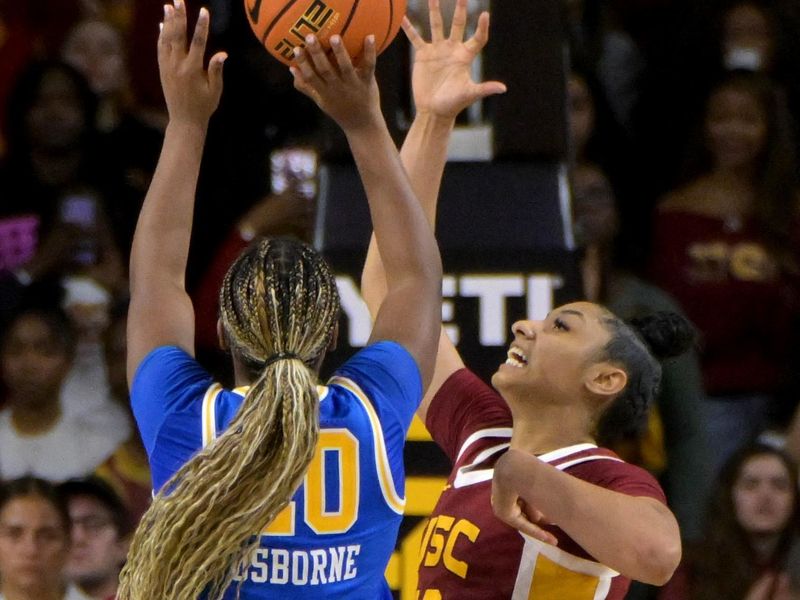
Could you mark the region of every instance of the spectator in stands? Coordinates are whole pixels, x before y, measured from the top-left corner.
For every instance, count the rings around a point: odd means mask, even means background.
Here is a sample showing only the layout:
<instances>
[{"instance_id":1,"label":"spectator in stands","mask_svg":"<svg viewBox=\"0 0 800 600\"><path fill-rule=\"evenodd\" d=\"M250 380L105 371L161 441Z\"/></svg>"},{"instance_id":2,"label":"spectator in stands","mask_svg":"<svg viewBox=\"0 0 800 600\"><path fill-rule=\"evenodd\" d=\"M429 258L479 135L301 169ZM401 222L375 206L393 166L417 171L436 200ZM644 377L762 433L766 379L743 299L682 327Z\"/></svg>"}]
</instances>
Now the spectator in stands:
<instances>
[{"instance_id":1,"label":"spectator in stands","mask_svg":"<svg viewBox=\"0 0 800 600\"><path fill-rule=\"evenodd\" d=\"M121 443L110 457L97 468L95 474L109 484L124 503L129 513L130 523L137 523L149 506L152 498L151 475L145 449L136 426L130 404L126 373L127 339L126 335L127 317L127 304L116 307L112 312L111 323L105 334L105 357L109 384L113 400L124 409L130 424L128 438Z\"/></svg>"},{"instance_id":2,"label":"spectator in stands","mask_svg":"<svg viewBox=\"0 0 800 600\"><path fill-rule=\"evenodd\" d=\"M676 297L702 334L702 368L707 397L702 404L716 451L711 456L715 472L736 449L755 437L766 424L769 414L779 414L781 408L775 399L786 382L789 366L790 330L797 316L796 303L798 184L785 107L771 82L757 74L736 72L717 84L708 101L699 156L693 163L687 183L669 194L660 205L655 225L653 264L654 280Z\"/></svg>"},{"instance_id":3,"label":"spectator in stands","mask_svg":"<svg viewBox=\"0 0 800 600\"><path fill-rule=\"evenodd\" d=\"M70 517L63 499L48 482L32 478L22 478L4 484L0 490L0 600L93 600L67 582L64 572L70 545Z\"/></svg>"},{"instance_id":4,"label":"spectator in stands","mask_svg":"<svg viewBox=\"0 0 800 600\"><path fill-rule=\"evenodd\" d=\"M0 208L0 225L13 225L13 231L6 236L0 236L0 269L16 270L23 282L46 276L60 276L68 272L90 275L110 289L121 288L122 264L106 214L102 180L108 171L102 160L94 154L93 145L97 138L93 127L96 101L84 78L70 66L55 62L39 62L31 65L20 77L9 101L9 154L0 177L3 202Z\"/></svg>"},{"instance_id":5,"label":"spectator in stands","mask_svg":"<svg viewBox=\"0 0 800 600\"><path fill-rule=\"evenodd\" d=\"M800 530L800 513L798 509L798 467L786 454L770 446L756 444L739 450L724 467L708 513L706 530L701 542L684 553L684 562L668 585L663 588L658 600L791 600L787 563L792 544Z\"/></svg>"},{"instance_id":6,"label":"spectator in stands","mask_svg":"<svg viewBox=\"0 0 800 600\"><path fill-rule=\"evenodd\" d=\"M26 475L57 481L88 475L111 454L120 441L120 433L105 426L104 419L80 418L63 409L62 388L74 355L74 336L68 318L59 310L30 303L21 307L9 322L0 344L0 363L7 392L7 406L0 413L0 479L9 479Z\"/></svg>"},{"instance_id":7,"label":"spectator in stands","mask_svg":"<svg viewBox=\"0 0 800 600\"><path fill-rule=\"evenodd\" d=\"M87 79L99 102L96 121L100 145L115 174L123 183L108 208L119 246L127 256L141 204L150 181L160 150L162 134L139 118L130 86L126 48L121 34L110 22L97 18L80 21L70 31L62 52L63 59L82 73Z\"/></svg>"},{"instance_id":8,"label":"spectator in stands","mask_svg":"<svg viewBox=\"0 0 800 600\"><path fill-rule=\"evenodd\" d=\"M608 413L598 432L603 445L613 449L629 462L642 466L663 479L668 500L679 522L684 540L697 539L701 531L710 477L708 463L700 458L708 454L708 445L699 405L704 395L697 353L692 351L663 365L662 390L646 421L632 419L630 415ZM576 161L572 169L573 215L576 240L583 252L582 267L584 298L605 305L622 318L631 319L661 311L681 312L675 301L661 290L619 267L614 249L620 223L614 191L600 166L592 161L586 148L590 139L595 141L591 156L602 155L603 149L596 144L594 94L590 93L584 77L573 72L568 85L569 120L572 146L576 152Z\"/></svg>"},{"instance_id":9,"label":"spectator in stands","mask_svg":"<svg viewBox=\"0 0 800 600\"><path fill-rule=\"evenodd\" d=\"M126 508L122 501L108 485L96 478L70 480L60 485L59 491L66 501L71 522L71 535L72 543L66 570L67 577L83 592L94 600L113 600L116 595L120 571L127 554L131 526Z\"/></svg>"}]
</instances>

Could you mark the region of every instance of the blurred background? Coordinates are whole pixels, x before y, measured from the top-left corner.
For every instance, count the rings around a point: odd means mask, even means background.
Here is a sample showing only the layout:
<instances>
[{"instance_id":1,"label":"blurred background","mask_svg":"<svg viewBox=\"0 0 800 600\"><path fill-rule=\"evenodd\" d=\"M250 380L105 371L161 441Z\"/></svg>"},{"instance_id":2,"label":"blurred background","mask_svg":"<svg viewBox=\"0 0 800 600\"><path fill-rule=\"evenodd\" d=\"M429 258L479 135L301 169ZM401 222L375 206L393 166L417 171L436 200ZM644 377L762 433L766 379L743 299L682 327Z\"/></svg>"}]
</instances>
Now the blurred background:
<instances>
[{"instance_id":1,"label":"blurred background","mask_svg":"<svg viewBox=\"0 0 800 600\"><path fill-rule=\"evenodd\" d=\"M800 2L790 0L470 0L471 23L483 9L492 11L491 41L475 67L477 78L504 80L510 91L471 108L458 119L442 193L438 233L445 264L443 319L467 362L486 378L504 358L511 322L526 315L537 319L559 304L583 297L602 303L627 319L658 310L680 310L694 322L700 334L696 351L667 365L661 397L645 420L635 424L610 421L599 428L599 440L661 479L686 541L685 566L664 590L633 588L630 598L787 599L800 589L796 460L800 458L800 337L800 230L797 121L800 116ZM146 458L131 418L124 375L127 262L135 223L158 157L166 119L155 54L162 3L155 0L0 0L0 481L31 474L56 483L73 478L98 477L81 497L94 498L97 510L127 511L114 530L123 538L147 506L150 486ZM307 99L294 91L288 70L259 45L237 0L209 0L213 27L209 51L227 50L223 101L211 124L202 171L187 282L196 303L198 357L224 382L231 381L227 358L216 347L217 290L228 264L255 235L291 235L314 243L336 267L343 303L340 343L330 365L365 343L371 325L357 288L370 230L363 192L342 135ZM387 576L399 599L414 598L414 573L423 519L433 507L450 466L420 423L414 423L407 450L409 511ZM399 144L414 117L409 79L414 56L402 33L378 61L384 114ZM754 525L736 491L747 482L768 480L769 468L785 471L785 487L764 485L765 507L789 489L788 505L767 524ZM409 0L408 16L426 36L427 2ZM106 599L109 589L71 575L87 594ZM121 555L108 547L99 554L113 558L105 568L114 580ZM455 0L441 0L443 14L451 15ZM0 555L0 581L10 574Z\"/></svg>"}]
</instances>

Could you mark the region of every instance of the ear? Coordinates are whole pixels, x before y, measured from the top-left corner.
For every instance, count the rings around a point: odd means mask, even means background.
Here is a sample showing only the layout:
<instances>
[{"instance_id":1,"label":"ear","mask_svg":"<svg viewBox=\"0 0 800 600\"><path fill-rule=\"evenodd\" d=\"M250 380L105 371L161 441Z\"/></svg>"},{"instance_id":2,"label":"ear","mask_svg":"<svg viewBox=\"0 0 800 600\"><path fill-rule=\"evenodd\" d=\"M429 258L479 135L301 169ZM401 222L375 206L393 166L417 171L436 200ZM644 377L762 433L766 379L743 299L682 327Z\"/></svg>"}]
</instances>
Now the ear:
<instances>
[{"instance_id":1,"label":"ear","mask_svg":"<svg viewBox=\"0 0 800 600\"><path fill-rule=\"evenodd\" d=\"M598 396L608 399L612 398L621 392L625 387L627 383L627 375L625 371L609 362L601 362L591 366L588 370L584 381L584 385L588 391Z\"/></svg>"},{"instance_id":2,"label":"ear","mask_svg":"<svg viewBox=\"0 0 800 600\"><path fill-rule=\"evenodd\" d=\"M226 352L230 350L230 345L222 323L221 319L218 319L216 325L217 334L218 338L218 342L220 349Z\"/></svg>"}]
</instances>

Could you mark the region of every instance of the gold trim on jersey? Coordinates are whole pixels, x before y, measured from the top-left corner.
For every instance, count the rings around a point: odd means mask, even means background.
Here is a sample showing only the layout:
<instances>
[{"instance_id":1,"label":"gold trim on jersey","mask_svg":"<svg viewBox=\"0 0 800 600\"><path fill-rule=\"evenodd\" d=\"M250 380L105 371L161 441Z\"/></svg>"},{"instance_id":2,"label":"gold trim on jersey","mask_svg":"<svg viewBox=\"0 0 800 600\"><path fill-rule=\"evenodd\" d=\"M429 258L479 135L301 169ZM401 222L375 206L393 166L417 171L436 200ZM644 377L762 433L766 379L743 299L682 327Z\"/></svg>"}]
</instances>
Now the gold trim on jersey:
<instances>
[{"instance_id":1,"label":"gold trim on jersey","mask_svg":"<svg viewBox=\"0 0 800 600\"><path fill-rule=\"evenodd\" d=\"M391 469L382 429L379 419L370 399L355 382L348 378L337 376L329 380L329 385L338 385L352 392L362 405L367 413L373 432L375 462L381 489L388 506L395 512L403 515L406 501L403 495L398 494Z\"/></svg>"},{"instance_id":2,"label":"gold trim on jersey","mask_svg":"<svg viewBox=\"0 0 800 600\"><path fill-rule=\"evenodd\" d=\"M216 400L223 389L220 384L214 383L209 387L204 396L202 403L202 442L204 447L211 443L217 437L216 410Z\"/></svg>"},{"instance_id":3,"label":"gold trim on jersey","mask_svg":"<svg viewBox=\"0 0 800 600\"><path fill-rule=\"evenodd\" d=\"M512 600L604 600L610 591L612 581L619 573L599 563L572 555L554 546L546 544L528 536L521 534L525 541Z\"/></svg>"},{"instance_id":4,"label":"gold trim on jersey","mask_svg":"<svg viewBox=\"0 0 800 600\"><path fill-rule=\"evenodd\" d=\"M202 434L203 448L218 437L218 432L216 414L216 401L220 394L224 389L220 384L214 383L208 389L203 399L201 412L202 426ZM316 388L320 401L324 400L327 396L329 391L327 387L319 385ZM239 386L230 391L244 397L248 393L250 386Z\"/></svg>"}]
</instances>

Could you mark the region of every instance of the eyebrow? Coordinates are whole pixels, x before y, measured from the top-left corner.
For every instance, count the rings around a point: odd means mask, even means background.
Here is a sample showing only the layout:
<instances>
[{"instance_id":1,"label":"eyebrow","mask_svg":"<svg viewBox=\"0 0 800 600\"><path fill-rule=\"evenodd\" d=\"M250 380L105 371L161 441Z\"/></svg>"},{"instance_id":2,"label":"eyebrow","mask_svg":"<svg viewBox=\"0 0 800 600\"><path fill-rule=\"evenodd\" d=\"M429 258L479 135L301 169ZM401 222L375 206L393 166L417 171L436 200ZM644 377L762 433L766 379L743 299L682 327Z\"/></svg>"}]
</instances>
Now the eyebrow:
<instances>
[{"instance_id":1,"label":"eyebrow","mask_svg":"<svg viewBox=\"0 0 800 600\"><path fill-rule=\"evenodd\" d=\"M563 309L565 310L561 310L559 314L565 314L574 315L579 317L585 321L585 317L584 314L579 311L571 309Z\"/></svg>"}]
</instances>

